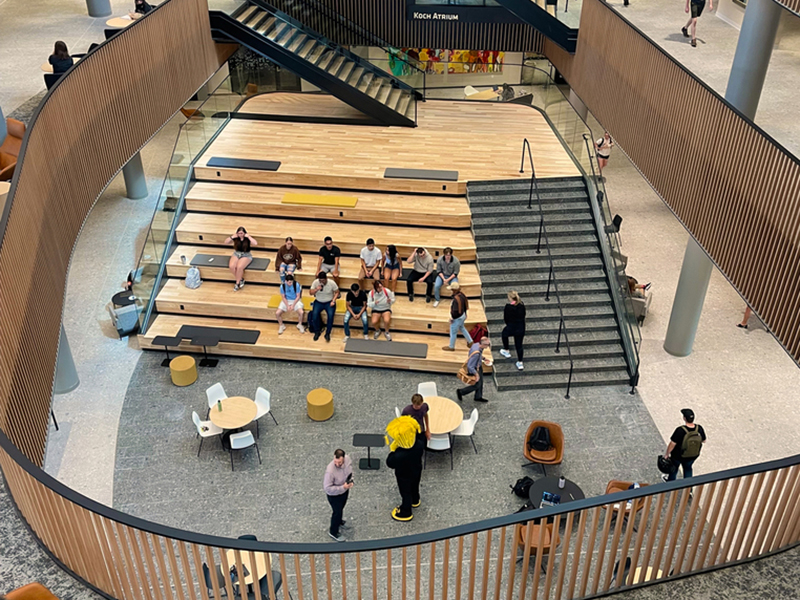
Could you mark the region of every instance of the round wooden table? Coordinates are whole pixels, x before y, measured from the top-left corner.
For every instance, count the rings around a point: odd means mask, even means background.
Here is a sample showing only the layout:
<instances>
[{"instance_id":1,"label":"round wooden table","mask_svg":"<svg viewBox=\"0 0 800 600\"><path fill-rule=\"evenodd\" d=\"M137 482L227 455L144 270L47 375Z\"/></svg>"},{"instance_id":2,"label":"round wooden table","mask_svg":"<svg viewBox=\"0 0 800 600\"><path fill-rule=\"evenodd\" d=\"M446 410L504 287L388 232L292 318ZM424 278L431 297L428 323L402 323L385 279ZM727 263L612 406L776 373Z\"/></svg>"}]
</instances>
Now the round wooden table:
<instances>
[{"instance_id":1,"label":"round wooden table","mask_svg":"<svg viewBox=\"0 0 800 600\"><path fill-rule=\"evenodd\" d=\"M53 69L52 65L48 62L45 62L40 65L41 70L46 73L53 73Z\"/></svg>"},{"instance_id":2,"label":"round wooden table","mask_svg":"<svg viewBox=\"0 0 800 600\"><path fill-rule=\"evenodd\" d=\"M211 408L209 417L213 424L221 428L228 430L242 428L249 424L256 417L257 411L257 407L254 401L245 397L228 397L221 401L223 411L219 411L216 405Z\"/></svg>"},{"instance_id":3,"label":"round wooden table","mask_svg":"<svg viewBox=\"0 0 800 600\"><path fill-rule=\"evenodd\" d=\"M436 435L448 434L461 425L464 418L464 414L460 405L454 401L447 398L436 396L427 396L423 399L429 406L428 416L431 434Z\"/></svg>"},{"instance_id":4,"label":"round wooden table","mask_svg":"<svg viewBox=\"0 0 800 600\"><path fill-rule=\"evenodd\" d=\"M254 583L254 575L258 574L257 581L266 576L268 571L265 553L255 553L256 563L256 569L253 568L250 558L249 552L245 551L240 551L240 557L242 565L249 573L244 580L245 585L250 585ZM226 550L226 557L229 568L237 565L236 562L234 550ZM274 556L270 553L270 563L275 570L276 562ZM236 580L238 582L241 586L241 581Z\"/></svg>"},{"instance_id":5,"label":"round wooden table","mask_svg":"<svg viewBox=\"0 0 800 600\"><path fill-rule=\"evenodd\" d=\"M127 15L122 17L115 17L111 18L106 21L106 25L110 28L123 29L132 24L134 20L129 18Z\"/></svg>"}]
</instances>

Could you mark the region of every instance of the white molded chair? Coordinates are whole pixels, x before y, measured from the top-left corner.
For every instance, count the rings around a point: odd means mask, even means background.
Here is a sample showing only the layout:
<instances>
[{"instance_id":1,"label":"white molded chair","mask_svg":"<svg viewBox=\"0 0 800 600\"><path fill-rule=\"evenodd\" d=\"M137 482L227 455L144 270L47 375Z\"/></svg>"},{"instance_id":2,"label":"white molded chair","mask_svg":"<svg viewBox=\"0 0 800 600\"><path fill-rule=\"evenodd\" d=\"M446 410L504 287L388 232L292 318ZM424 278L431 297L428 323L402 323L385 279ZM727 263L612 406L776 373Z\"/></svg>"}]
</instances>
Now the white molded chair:
<instances>
[{"instance_id":1,"label":"white molded chair","mask_svg":"<svg viewBox=\"0 0 800 600\"><path fill-rule=\"evenodd\" d=\"M443 451L450 450L451 466L451 471L453 468L453 455L450 434L433 434L430 440L427 441L427 445L425 455L423 468L426 468L427 460L427 451Z\"/></svg>"},{"instance_id":2,"label":"white molded chair","mask_svg":"<svg viewBox=\"0 0 800 600\"><path fill-rule=\"evenodd\" d=\"M257 437L260 437L258 421L260 418L268 414L272 417L277 426L277 421L271 411L271 406L270 402L271 396L270 392L261 387L258 387L255 398L255 403L257 407L257 414L254 420L256 421L257 429Z\"/></svg>"},{"instance_id":3,"label":"white molded chair","mask_svg":"<svg viewBox=\"0 0 800 600\"><path fill-rule=\"evenodd\" d=\"M464 89L464 94L466 98L475 94L479 93L478 90L471 85L467 85Z\"/></svg>"},{"instance_id":4,"label":"white molded chair","mask_svg":"<svg viewBox=\"0 0 800 600\"><path fill-rule=\"evenodd\" d=\"M396 417L398 418L402 416L401 410L397 407L395 407L395 409Z\"/></svg>"},{"instance_id":5,"label":"white molded chair","mask_svg":"<svg viewBox=\"0 0 800 600\"><path fill-rule=\"evenodd\" d=\"M259 464L261 464L260 452L251 431L244 431L230 435L229 439L230 445L230 454L232 471L234 470L233 457L233 451L236 450L238 451L244 449L255 446L258 456Z\"/></svg>"},{"instance_id":6,"label":"white molded chair","mask_svg":"<svg viewBox=\"0 0 800 600\"><path fill-rule=\"evenodd\" d=\"M216 383L206 390L208 402L208 407L209 411L207 414L207 418L210 411L218 401L222 400L228 397L221 383Z\"/></svg>"},{"instance_id":7,"label":"white molded chair","mask_svg":"<svg viewBox=\"0 0 800 600\"><path fill-rule=\"evenodd\" d=\"M459 427L450 434L453 436L464 436L469 437L476 454L477 454L477 449L475 445L473 436L474 434L475 426L478 420L478 409L473 409L469 419L464 419Z\"/></svg>"},{"instance_id":8,"label":"white molded chair","mask_svg":"<svg viewBox=\"0 0 800 600\"><path fill-rule=\"evenodd\" d=\"M192 416L193 421L196 427L198 435L201 439L197 454L198 458L205 438L210 437L217 436L223 433L223 429L217 426L212 421L202 421L196 411L193 411Z\"/></svg>"},{"instance_id":9,"label":"white molded chair","mask_svg":"<svg viewBox=\"0 0 800 600\"><path fill-rule=\"evenodd\" d=\"M431 396L438 396L436 382L426 382L418 384L418 393L424 397Z\"/></svg>"}]
</instances>

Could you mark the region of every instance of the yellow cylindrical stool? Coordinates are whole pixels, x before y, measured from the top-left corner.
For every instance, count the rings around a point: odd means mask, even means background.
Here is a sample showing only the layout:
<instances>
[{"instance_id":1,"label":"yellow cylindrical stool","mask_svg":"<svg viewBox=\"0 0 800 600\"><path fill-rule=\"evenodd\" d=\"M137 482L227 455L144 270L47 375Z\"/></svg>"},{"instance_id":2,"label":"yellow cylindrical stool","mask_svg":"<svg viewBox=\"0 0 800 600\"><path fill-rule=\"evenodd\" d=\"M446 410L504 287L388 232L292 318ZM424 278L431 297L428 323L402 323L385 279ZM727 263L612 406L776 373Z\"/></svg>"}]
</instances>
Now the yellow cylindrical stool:
<instances>
[{"instance_id":1,"label":"yellow cylindrical stool","mask_svg":"<svg viewBox=\"0 0 800 600\"><path fill-rule=\"evenodd\" d=\"M333 397L332 392L324 388L318 388L309 392L307 396L307 411L309 418L315 421L324 421L330 419L334 413Z\"/></svg>"},{"instance_id":2,"label":"yellow cylindrical stool","mask_svg":"<svg viewBox=\"0 0 800 600\"><path fill-rule=\"evenodd\" d=\"M170 365L170 373L173 384L177 386L189 386L197 380L197 372L195 360L192 356L182 355L171 360Z\"/></svg>"}]
</instances>

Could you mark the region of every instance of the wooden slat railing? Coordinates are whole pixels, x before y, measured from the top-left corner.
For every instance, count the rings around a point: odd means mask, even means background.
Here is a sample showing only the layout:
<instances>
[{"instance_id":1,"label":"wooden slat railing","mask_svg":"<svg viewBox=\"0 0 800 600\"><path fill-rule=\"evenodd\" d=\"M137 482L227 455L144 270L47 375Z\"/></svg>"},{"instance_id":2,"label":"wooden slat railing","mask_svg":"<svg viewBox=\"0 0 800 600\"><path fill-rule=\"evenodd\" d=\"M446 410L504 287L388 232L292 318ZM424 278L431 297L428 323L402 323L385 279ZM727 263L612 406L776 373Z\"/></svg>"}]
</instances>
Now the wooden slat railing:
<instances>
[{"instance_id":1,"label":"wooden slat railing","mask_svg":"<svg viewBox=\"0 0 800 600\"><path fill-rule=\"evenodd\" d=\"M587 0L583 4L577 53L571 57L549 42L544 45L546 54L601 123L611 132L630 159L764 322L797 363L800 359L800 201L800 161L688 71L602 0Z\"/></svg>"}]
</instances>

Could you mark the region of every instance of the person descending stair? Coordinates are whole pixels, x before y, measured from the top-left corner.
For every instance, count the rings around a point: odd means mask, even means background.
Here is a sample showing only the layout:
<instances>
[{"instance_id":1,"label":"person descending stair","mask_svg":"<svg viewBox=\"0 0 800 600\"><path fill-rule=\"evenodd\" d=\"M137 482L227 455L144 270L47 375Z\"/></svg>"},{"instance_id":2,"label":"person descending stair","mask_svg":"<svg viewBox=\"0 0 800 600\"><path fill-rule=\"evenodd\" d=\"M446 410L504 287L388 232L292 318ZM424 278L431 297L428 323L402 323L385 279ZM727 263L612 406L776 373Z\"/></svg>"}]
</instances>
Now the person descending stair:
<instances>
[{"instance_id":1,"label":"person descending stair","mask_svg":"<svg viewBox=\"0 0 800 600\"><path fill-rule=\"evenodd\" d=\"M510 291L507 296L509 301L504 308L504 319L505 325L501 335L504 348L500 350L500 354L506 358L511 358L511 354L509 350L509 338L514 337L515 348L517 357L516 368L522 371L524 367L523 362L524 350L523 346L525 333L526 308L519 295L516 291Z\"/></svg>"}]
</instances>

